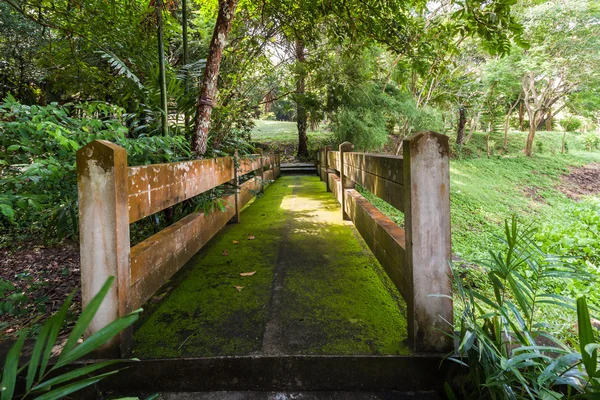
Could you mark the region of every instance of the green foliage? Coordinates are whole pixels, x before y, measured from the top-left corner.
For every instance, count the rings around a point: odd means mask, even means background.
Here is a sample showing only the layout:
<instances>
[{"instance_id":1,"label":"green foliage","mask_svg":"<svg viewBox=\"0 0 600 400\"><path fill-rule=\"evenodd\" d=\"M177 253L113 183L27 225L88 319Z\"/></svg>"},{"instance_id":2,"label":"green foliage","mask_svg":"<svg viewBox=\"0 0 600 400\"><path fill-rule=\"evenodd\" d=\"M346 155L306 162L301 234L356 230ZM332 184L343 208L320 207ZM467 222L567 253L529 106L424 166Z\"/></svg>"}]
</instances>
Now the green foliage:
<instances>
[{"instance_id":1,"label":"green foliage","mask_svg":"<svg viewBox=\"0 0 600 400\"><path fill-rule=\"evenodd\" d=\"M565 344L547 332L545 323L538 309L545 305L573 310L572 302L547 290L557 280L568 281L578 277L577 268L564 259L550 256L535 244L533 229L520 228L514 216L511 222L506 221L504 244L500 252L490 251L490 259L485 263L487 282L493 289L493 296L464 285L459 275L455 275L455 288L462 312L456 326L455 338L459 343L458 353L461 358L449 358L468 367L468 384L460 387L462 397L466 399L488 398L493 399L551 399L569 397L585 393L599 393L600 383L596 373L597 357L595 337L591 325L585 298L580 298L577 303L580 353L574 352ZM457 398L449 384L445 387L451 398Z\"/></svg>"},{"instance_id":2,"label":"green foliage","mask_svg":"<svg viewBox=\"0 0 600 400\"><path fill-rule=\"evenodd\" d=\"M334 77L328 86L327 109L331 118L331 129L339 143L346 141L353 143L357 150L380 150L389 140L388 135L396 134L402 138L409 136L413 132L424 130L443 131L443 124L441 114L435 109L431 107L419 107L411 95L403 92L391 85L385 85L385 88L380 84L369 81L366 75L355 72L358 62L366 63L365 57L358 59L342 59L343 67Z\"/></svg>"},{"instance_id":3,"label":"green foliage","mask_svg":"<svg viewBox=\"0 0 600 400\"><path fill-rule=\"evenodd\" d=\"M565 118L560 121L560 124L563 129L568 132L574 132L578 130L581 127L582 123L580 119L574 116L570 116Z\"/></svg>"},{"instance_id":4,"label":"green foliage","mask_svg":"<svg viewBox=\"0 0 600 400\"><path fill-rule=\"evenodd\" d=\"M0 176L0 224L7 230L12 229L14 234L30 235L44 231L44 237L59 240L66 236L72 236L77 230L77 203L75 153L82 146L93 140L100 139L116 142L127 150L130 163L134 165L178 160L189 155L187 140L180 136L169 137L149 136L130 139L126 136L129 131L125 124L123 109L103 103L93 103L59 106L55 103L45 106L25 106L10 96L0 106Z\"/></svg>"},{"instance_id":5,"label":"green foliage","mask_svg":"<svg viewBox=\"0 0 600 400\"><path fill-rule=\"evenodd\" d=\"M572 215L572 222L568 224L557 224L549 223L543 225L535 237L536 243L543 251L558 255L577 267L587 278L568 282L564 285L556 288L559 293L572 298L586 296L595 307L600 307L600 294L596 289L600 283L600 204L596 201L588 200L581 203L569 211Z\"/></svg>"},{"instance_id":6,"label":"green foliage","mask_svg":"<svg viewBox=\"0 0 600 400\"><path fill-rule=\"evenodd\" d=\"M89 326L114 281L111 276L82 312L54 364L49 363L53 348L57 345L59 335L72 301L73 293L69 296L58 312L46 321L41 328L34 345L31 357L27 362L20 362L21 352L27 332L21 332L19 338L7 354L1 378L1 400L9 400L15 398L23 398L35 395L39 399L59 399L94 384L111 375L116 374L119 370L110 367L123 362L122 360L112 360L94 363L75 369L66 370L66 367L102 347L122 331L130 326L138 319L141 308L111 323L78 344L79 340ZM24 387L17 385L17 377L22 374L26 376ZM23 390L22 394L16 391Z\"/></svg>"},{"instance_id":7,"label":"green foliage","mask_svg":"<svg viewBox=\"0 0 600 400\"><path fill-rule=\"evenodd\" d=\"M600 136L594 133L588 133L584 138L585 147L587 151L590 151L600 149Z\"/></svg>"},{"instance_id":8,"label":"green foliage","mask_svg":"<svg viewBox=\"0 0 600 400\"><path fill-rule=\"evenodd\" d=\"M45 284L35 281L28 273L22 273L15 276L15 280L21 280L27 283L23 291L15 291L15 286L11 282L0 279L0 316L4 315L19 316L36 316L46 312L46 306L47 296L36 297L32 294Z\"/></svg>"}]
</instances>

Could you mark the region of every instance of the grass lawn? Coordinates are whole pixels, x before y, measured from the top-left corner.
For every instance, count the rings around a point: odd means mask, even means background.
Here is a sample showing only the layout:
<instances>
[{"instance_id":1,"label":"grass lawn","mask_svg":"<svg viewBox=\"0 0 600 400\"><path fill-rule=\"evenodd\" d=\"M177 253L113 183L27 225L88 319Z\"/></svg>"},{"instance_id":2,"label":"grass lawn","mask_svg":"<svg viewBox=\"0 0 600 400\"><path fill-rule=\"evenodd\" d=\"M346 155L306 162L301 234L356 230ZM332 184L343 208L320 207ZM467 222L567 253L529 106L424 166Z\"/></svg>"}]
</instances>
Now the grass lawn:
<instances>
[{"instance_id":1,"label":"grass lawn","mask_svg":"<svg viewBox=\"0 0 600 400\"><path fill-rule=\"evenodd\" d=\"M296 122L258 120L254 120L255 126L251 133L251 137L253 141L264 143L278 142L284 144L297 143L298 139L298 132ZM309 143L313 139L319 139L317 140L328 139L332 134L323 129L315 130L308 130L307 135L309 139Z\"/></svg>"}]
</instances>

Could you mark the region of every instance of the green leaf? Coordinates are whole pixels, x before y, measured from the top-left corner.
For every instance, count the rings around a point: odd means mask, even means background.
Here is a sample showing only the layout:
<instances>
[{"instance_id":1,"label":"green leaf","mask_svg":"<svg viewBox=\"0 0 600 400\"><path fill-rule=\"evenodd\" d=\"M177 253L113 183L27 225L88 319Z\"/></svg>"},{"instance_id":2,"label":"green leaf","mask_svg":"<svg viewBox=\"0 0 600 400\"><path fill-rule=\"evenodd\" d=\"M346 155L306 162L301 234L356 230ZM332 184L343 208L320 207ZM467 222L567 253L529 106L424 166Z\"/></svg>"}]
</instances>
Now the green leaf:
<instances>
[{"instance_id":1,"label":"green leaf","mask_svg":"<svg viewBox=\"0 0 600 400\"><path fill-rule=\"evenodd\" d=\"M591 377L596 373L597 363L597 349L594 349L591 354L585 350L587 345L595 343L594 334L585 297L581 297L577 299L577 303L578 325L579 331L580 351L587 374Z\"/></svg>"},{"instance_id":2,"label":"green leaf","mask_svg":"<svg viewBox=\"0 0 600 400\"><path fill-rule=\"evenodd\" d=\"M10 206L6 204L0 204L0 212L12 222L14 223L15 222L14 217L14 209Z\"/></svg>"},{"instance_id":3,"label":"green leaf","mask_svg":"<svg viewBox=\"0 0 600 400\"><path fill-rule=\"evenodd\" d=\"M2 376L1 388L1 400L10 400L13 396L16 384L17 371L22 348L25 340L25 332L21 332L17 341L11 348L6 358L4 369Z\"/></svg>"},{"instance_id":4,"label":"green leaf","mask_svg":"<svg viewBox=\"0 0 600 400\"><path fill-rule=\"evenodd\" d=\"M38 391L44 389L48 390L55 385L61 384L74 379L93 372L111 365L113 365L124 361L121 360L110 360L106 361L89 365L61 375L41 383L33 388L34 391Z\"/></svg>"},{"instance_id":5,"label":"green leaf","mask_svg":"<svg viewBox=\"0 0 600 400\"><path fill-rule=\"evenodd\" d=\"M39 372L39 376L40 378L44 375L48 362L50 358L52 349L54 346L67 312L71 304L74 293L74 291L66 300L60 310L52 317L45 323L49 325L49 334L46 346L42 360L41 365Z\"/></svg>"},{"instance_id":6,"label":"green leaf","mask_svg":"<svg viewBox=\"0 0 600 400\"><path fill-rule=\"evenodd\" d=\"M26 382L26 391L29 391L31 389L41 358L45 343L50 330L50 324L44 324L41 329L35 343L30 362L27 375Z\"/></svg>"},{"instance_id":7,"label":"green leaf","mask_svg":"<svg viewBox=\"0 0 600 400\"><path fill-rule=\"evenodd\" d=\"M85 308L78 319L76 324L68 338L66 343L57 362L58 365L67 357L69 353L75 346L78 340L89 326L92 320L107 294L115 278L110 276L99 291Z\"/></svg>"},{"instance_id":8,"label":"green leaf","mask_svg":"<svg viewBox=\"0 0 600 400\"><path fill-rule=\"evenodd\" d=\"M447 383L449 382L444 382L444 389L445 393L449 400L457 400L457 398L453 390L449 384Z\"/></svg>"},{"instance_id":9,"label":"green leaf","mask_svg":"<svg viewBox=\"0 0 600 400\"><path fill-rule=\"evenodd\" d=\"M56 389L42 395L36 398L36 400L51 400L60 399L68 395L98 382L106 377L114 374L120 371L119 370L115 370L90 378L79 381Z\"/></svg>"},{"instance_id":10,"label":"green leaf","mask_svg":"<svg viewBox=\"0 0 600 400\"><path fill-rule=\"evenodd\" d=\"M53 368L53 370L61 367L72 362L97 349L107 342L123 330L132 324L137 320L142 309L140 309L109 324L88 338L81 344L74 349L65 356L62 355Z\"/></svg>"}]
</instances>

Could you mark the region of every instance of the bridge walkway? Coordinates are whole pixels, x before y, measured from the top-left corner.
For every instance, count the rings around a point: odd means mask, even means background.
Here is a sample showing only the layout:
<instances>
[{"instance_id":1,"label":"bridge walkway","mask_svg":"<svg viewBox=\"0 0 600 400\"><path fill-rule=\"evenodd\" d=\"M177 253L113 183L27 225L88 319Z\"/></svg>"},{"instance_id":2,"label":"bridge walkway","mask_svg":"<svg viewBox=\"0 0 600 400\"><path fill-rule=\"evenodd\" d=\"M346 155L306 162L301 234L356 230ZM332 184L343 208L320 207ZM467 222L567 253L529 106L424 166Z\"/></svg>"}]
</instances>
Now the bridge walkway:
<instances>
[{"instance_id":1,"label":"bridge walkway","mask_svg":"<svg viewBox=\"0 0 600 400\"><path fill-rule=\"evenodd\" d=\"M410 354L406 339L406 305L399 293L351 223L342 220L339 203L317 176L283 176L266 188L264 193L242 211L240 223L228 225L216 236L146 303L142 317L135 327L131 356L141 358L169 358L241 355L401 355Z\"/></svg>"}]
</instances>

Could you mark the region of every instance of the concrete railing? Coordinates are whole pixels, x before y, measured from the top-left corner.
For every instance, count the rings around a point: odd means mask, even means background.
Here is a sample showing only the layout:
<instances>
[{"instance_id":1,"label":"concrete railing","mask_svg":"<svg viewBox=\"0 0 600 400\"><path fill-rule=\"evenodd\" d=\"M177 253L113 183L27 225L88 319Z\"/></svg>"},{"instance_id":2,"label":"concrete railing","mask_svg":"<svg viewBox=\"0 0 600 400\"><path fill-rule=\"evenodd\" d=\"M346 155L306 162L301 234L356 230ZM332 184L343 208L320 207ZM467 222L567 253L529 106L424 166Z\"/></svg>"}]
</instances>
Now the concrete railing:
<instances>
[{"instance_id":1,"label":"concrete railing","mask_svg":"<svg viewBox=\"0 0 600 400\"><path fill-rule=\"evenodd\" d=\"M451 257L451 239L449 185L449 152L448 137L434 132L423 132L403 142L403 157L399 157L352 152L353 146L348 143L341 144L338 151L323 147L318 153L317 162L318 173L342 205L342 217L352 221L407 303L408 339L413 351L420 353L438 353L453 350L453 340L446 334L452 330L453 308L451 293L452 286L448 261ZM354 184L358 184L404 213L405 229L400 228L354 189Z\"/></svg>"},{"instance_id":2,"label":"concrete railing","mask_svg":"<svg viewBox=\"0 0 600 400\"><path fill-rule=\"evenodd\" d=\"M77 151L81 269L82 283L82 304L84 308L99 290L109 276L115 276L117 284L113 286L89 327L88 335L98 331L111 322L139 307L148 299L228 222L239 222L239 211L269 182L280 175L280 160L278 154L227 157L162 164L128 167L126 150L108 141L95 140ZM232 191L220 198L227 204L224 212L218 211L207 214L194 212L131 248L129 225L134 222L226 183L231 183ZM130 329L104 347L101 353L107 356L116 356L126 351L130 343L131 333Z\"/></svg>"}]
</instances>

